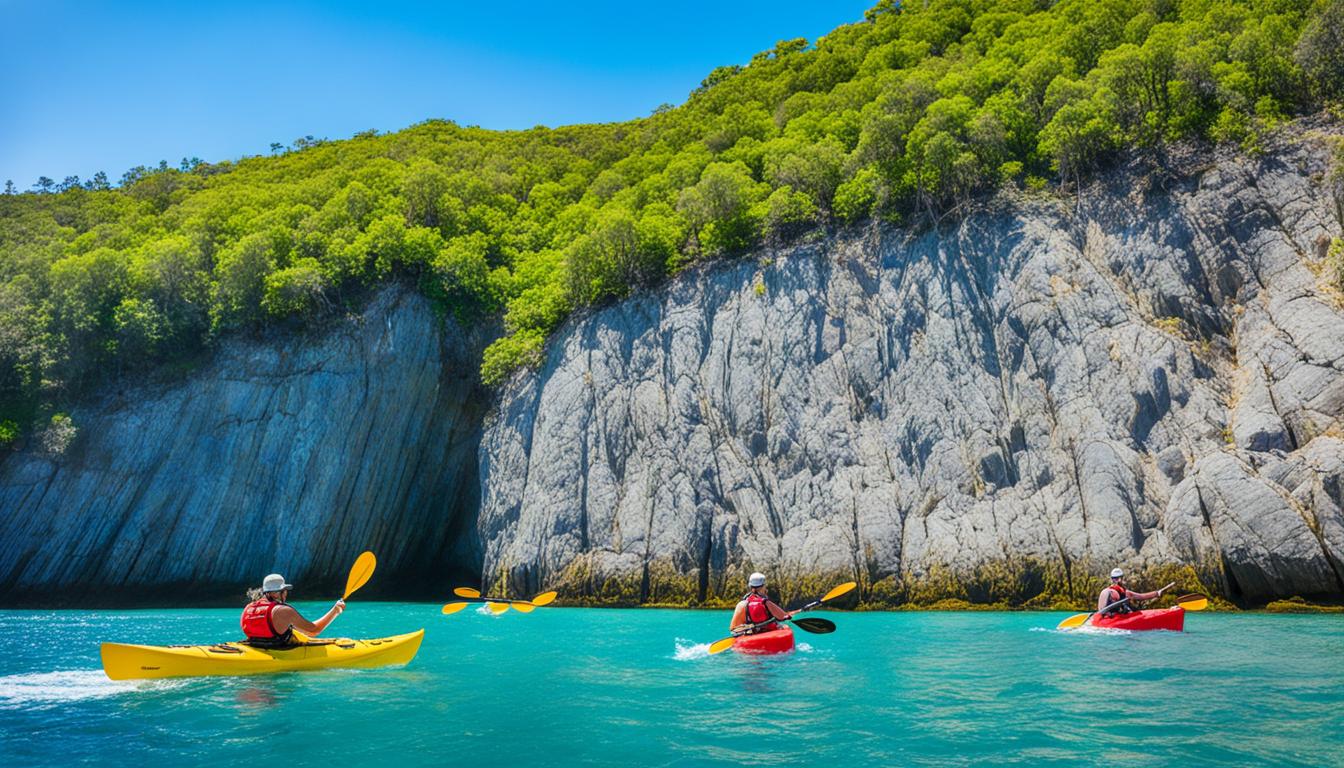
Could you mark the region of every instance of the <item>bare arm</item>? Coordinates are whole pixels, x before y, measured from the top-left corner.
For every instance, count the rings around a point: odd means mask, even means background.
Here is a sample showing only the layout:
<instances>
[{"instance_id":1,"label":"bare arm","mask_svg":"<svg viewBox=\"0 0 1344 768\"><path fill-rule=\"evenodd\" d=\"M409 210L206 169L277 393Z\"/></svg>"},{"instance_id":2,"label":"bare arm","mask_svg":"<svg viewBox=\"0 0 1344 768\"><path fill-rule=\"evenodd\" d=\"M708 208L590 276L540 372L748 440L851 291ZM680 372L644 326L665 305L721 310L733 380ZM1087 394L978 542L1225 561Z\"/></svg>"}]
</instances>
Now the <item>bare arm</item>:
<instances>
[{"instance_id":1,"label":"bare arm","mask_svg":"<svg viewBox=\"0 0 1344 768\"><path fill-rule=\"evenodd\" d=\"M1176 585L1174 581L1156 591L1141 593L1131 593L1130 597L1132 601L1145 601L1154 599L1160 596L1168 589Z\"/></svg>"},{"instance_id":2,"label":"bare arm","mask_svg":"<svg viewBox=\"0 0 1344 768\"><path fill-rule=\"evenodd\" d=\"M746 615L745 603L740 602L736 607L734 611L730 625L730 630L735 629L745 624L745 613Z\"/></svg>"},{"instance_id":3,"label":"bare arm","mask_svg":"<svg viewBox=\"0 0 1344 768\"><path fill-rule=\"evenodd\" d=\"M272 614L273 621L277 627L287 625L307 635L312 636L318 636L345 608L344 600L340 600L323 616L315 622L310 622L304 618L293 608L287 605L277 607ZM286 630L280 630L282 634Z\"/></svg>"},{"instance_id":4,"label":"bare arm","mask_svg":"<svg viewBox=\"0 0 1344 768\"><path fill-rule=\"evenodd\" d=\"M773 617L778 620L784 620L791 618L792 614L785 611L773 601L767 601L766 606Z\"/></svg>"}]
</instances>

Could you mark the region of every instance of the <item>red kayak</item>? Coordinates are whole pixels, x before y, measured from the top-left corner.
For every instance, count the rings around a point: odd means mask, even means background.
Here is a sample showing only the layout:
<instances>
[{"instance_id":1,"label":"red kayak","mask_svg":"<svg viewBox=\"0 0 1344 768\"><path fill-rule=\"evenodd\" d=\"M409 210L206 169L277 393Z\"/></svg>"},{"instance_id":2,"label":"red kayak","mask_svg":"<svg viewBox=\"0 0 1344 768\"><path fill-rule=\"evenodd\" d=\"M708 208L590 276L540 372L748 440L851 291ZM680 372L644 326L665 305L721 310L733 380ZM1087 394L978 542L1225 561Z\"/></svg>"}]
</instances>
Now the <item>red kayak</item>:
<instances>
[{"instance_id":1,"label":"red kayak","mask_svg":"<svg viewBox=\"0 0 1344 768\"><path fill-rule=\"evenodd\" d=\"M1089 622L1094 627L1129 630L1155 630L1182 631L1185 611L1179 606L1163 609L1143 610L1122 614L1113 614L1108 616L1094 615Z\"/></svg>"},{"instance_id":2,"label":"red kayak","mask_svg":"<svg viewBox=\"0 0 1344 768\"><path fill-rule=\"evenodd\" d=\"M792 630L785 625L778 629L739 637L733 644L733 649L741 653L754 654L771 654L788 652L794 650L794 638Z\"/></svg>"}]
</instances>

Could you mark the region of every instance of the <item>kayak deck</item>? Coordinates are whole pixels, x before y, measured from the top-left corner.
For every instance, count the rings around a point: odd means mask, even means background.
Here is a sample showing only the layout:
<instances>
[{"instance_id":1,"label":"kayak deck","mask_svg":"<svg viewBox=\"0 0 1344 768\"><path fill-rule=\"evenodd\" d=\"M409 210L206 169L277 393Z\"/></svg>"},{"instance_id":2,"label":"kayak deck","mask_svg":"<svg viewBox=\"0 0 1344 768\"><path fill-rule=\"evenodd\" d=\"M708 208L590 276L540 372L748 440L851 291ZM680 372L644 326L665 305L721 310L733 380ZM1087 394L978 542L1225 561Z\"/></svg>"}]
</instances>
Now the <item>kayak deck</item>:
<instances>
[{"instance_id":1,"label":"kayak deck","mask_svg":"<svg viewBox=\"0 0 1344 768\"><path fill-rule=\"evenodd\" d=\"M779 629L739 637L732 646L734 650L740 653L755 654L769 654L790 652L794 649L794 636L792 631L788 626L784 626Z\"/></svg>"},{"instance_id":2,"label":"kayak deck","mask_svg":"<svg viewBox=\"0 0 1344 768\"><path fill-rule=\"evenodd\" d=\"M1091 625L1099 628L1118 629L1137 631L1153 630L1182 631L1185 610L1178 605L1172 608L1139 611L1103 617L1095 614L1090 621Z\"/></svg>"},{"instance_id":3,"label":"kayak deck","mask_svg":"<svg viewBox=\"0 0 1344 768\"><path fill-rule=\"evenodd\" d=\"M223 675L251 675L332 668L367 668L409 663L418 652L424 633L422 629L415 632L383 638L354 640L345 638L309 640L300 645L282 649L257 648L241 642L227 642L214 645L179 646L154 646L108 643L101 644L101 656L105 673L114 680Z\"/></svg>"}]
</instances>

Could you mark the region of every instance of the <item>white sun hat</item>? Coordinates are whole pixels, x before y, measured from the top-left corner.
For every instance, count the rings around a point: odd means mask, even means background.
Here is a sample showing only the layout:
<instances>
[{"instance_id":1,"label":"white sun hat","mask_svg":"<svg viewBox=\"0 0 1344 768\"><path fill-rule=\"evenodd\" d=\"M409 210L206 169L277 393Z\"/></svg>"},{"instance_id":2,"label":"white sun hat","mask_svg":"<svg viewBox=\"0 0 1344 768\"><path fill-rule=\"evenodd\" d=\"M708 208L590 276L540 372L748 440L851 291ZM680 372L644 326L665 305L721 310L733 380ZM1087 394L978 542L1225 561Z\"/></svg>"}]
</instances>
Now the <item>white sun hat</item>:
<instances>
[{"instance_id":1,"label":"white sun hat","mask_svg":"<svg viewBox=\"0 0 1344 768\"><path fill-rule=\"evenodd\" d=\"M282 575L273 573L265 577L263 581L262 588L262 592L278 592L292 589L293 585L286 582Z\"/></svg>"},{"instance_id":2,"label":"white sun hat","mask_svg":"<svg viewBox=\"0 0 1344 768\"><path fill-rule=\"evenodd\" d=\"M755 572L750 575L748 583L750 587L758 587L766 585L766 578L764 574L759 572Z\"/></svg>"},{"instance_id":3,"label":"white sun hat","mask_svg":"<svg viewBox=\"0 0 1344 768\"><path fill-rule=\"evenodd\" d=\"M1120 568L1116 568L1112 570L1110 575L1112 579L1124 577L1124 571Z\"/></svg>"}]
</instances>

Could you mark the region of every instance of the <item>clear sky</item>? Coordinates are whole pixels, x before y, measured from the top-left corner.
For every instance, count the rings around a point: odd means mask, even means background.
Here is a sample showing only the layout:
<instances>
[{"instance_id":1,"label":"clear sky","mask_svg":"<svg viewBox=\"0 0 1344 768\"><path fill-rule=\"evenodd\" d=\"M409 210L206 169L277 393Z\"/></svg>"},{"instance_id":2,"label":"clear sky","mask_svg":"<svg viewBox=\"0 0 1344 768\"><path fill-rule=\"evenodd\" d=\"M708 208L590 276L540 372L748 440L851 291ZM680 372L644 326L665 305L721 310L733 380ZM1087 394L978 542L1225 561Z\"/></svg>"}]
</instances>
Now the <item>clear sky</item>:
<instances>
[{"instance_id":1,"label":"clear sky","mask_svg":"<svg viewBox=\"0 0 1344 768\"><path fill-rule=\"evenodd\" d=\"M211 161L267 152L270 142L288 143L301 135L338 139L366 129L396 130L432 117L502 129L622 120L648 114L661 103L679 104L715 65L742 63L782 39L819 36L844 23L858 21L874 0L826 0L623 2L380 1L360 2L71 2L64 0L0 0L0 176L27 190L41 174L57 179L104 170L114 181L130 166L194 156Z\"/></svg>"}]
</instances>

